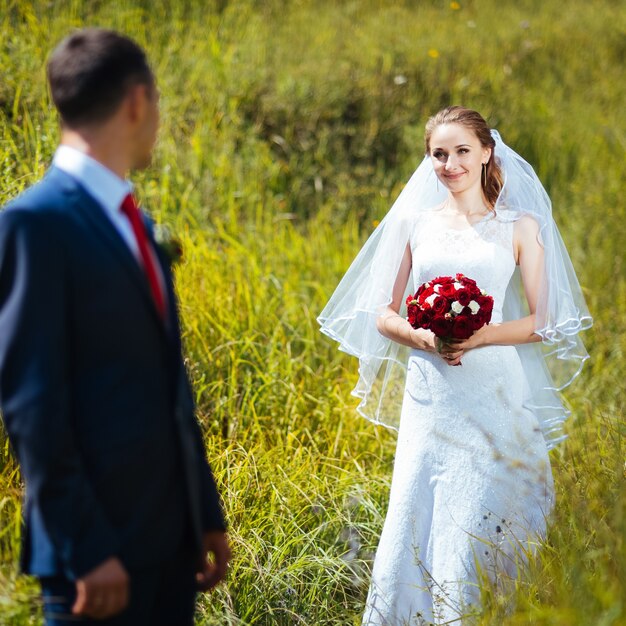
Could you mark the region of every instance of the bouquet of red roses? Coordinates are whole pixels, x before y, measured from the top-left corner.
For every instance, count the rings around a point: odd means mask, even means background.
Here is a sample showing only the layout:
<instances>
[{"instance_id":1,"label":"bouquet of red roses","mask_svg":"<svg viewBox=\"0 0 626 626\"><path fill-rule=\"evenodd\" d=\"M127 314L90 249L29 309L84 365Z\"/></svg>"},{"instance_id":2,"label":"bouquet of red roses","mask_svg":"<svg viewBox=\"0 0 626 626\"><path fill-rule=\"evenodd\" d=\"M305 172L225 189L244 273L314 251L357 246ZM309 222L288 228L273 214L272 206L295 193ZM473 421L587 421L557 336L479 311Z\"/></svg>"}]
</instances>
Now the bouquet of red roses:
<instances>
[{"instance_id":1,"label":"bouquet of red roses","mask_svg":"<svg viewBox=\"0 0 626 626\"><path fill-rule=\"evenodd\" d=\"M415 295L409 295L406 301L408 312L408 320L413 328L422 328L431 330L436 336L444 340L469 338L477 330L490 322L493 308L493 298L480 289L474 280L458 272L455 277L438 277L420 286Z\"/></svg>"}]
</instances>

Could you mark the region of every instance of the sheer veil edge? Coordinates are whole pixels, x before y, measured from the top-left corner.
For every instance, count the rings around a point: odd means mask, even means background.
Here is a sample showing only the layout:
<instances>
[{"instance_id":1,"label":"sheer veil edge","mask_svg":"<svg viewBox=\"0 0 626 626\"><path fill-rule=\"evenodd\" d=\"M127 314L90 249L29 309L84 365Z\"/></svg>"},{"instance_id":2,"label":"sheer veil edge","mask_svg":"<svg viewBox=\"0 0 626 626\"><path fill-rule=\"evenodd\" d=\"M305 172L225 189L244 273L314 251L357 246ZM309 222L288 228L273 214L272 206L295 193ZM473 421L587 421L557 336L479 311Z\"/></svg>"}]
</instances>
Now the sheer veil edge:
<instances>
[{"instance_id":1,"label":"sheer veil edge","mask_svg":"<svg viewBox=\"0 0 626 626\"><path fill-rule=\"evenodd\" d=\"M361 400L356 411L373 422L397 430L410 349L381 336L376 329L376 319L391 301L391 293L410 234L427 211L444 201L447 192L436 180L430 159L426 156L402 191L385 217L371 235L347 271L318 318L323 333L339 343L339 349L359 358L359 380L351 393ZM543 341L516 346L524 370L525 406L536 414L548 448L552 448L564 439L563 423L570 414L559 394L579 375L588 356L579 333L592 326L592 320L570 259L553 218L550 200L531 166L503 142L498 132L491 130L496 143L492 159L496 158L503 172L504 185L495 207L496 219L513 222L528 214L538 223L540 241L544 250L544 274L536 311L536 332ZM519 319L527 312L518 268L508 286L503 307L503 320ZM404 301L412 287L412 276L409 276Z\"/></svg>"}]
</instances>

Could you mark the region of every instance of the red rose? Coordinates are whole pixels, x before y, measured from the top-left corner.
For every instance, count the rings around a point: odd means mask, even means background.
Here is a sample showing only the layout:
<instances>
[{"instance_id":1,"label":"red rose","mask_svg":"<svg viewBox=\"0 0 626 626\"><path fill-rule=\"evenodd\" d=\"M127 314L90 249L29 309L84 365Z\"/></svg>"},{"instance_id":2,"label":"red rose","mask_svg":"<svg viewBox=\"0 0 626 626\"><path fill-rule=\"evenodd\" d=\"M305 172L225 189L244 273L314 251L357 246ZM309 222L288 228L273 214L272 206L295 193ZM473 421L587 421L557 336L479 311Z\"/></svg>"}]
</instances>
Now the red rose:
<instances>
[{"instance_id":1,"label":"red rose","mask_svg":"<svg viewBox=\"0 0 626 626\"><path fill-rule=\"evenodd\" d=\"M460 288L456 294L456 298L460 305L464 307L468 306L472 298L470 292L464 288Z\"/></svg>"},{"instance_id":2,"label":"red rose","mask_svg":"<svg viewBox=\"0 0 626 626\"><path fill-rule=\"evenodd\" d=\"M415 305L409 305L407 311L407 318L410 324L415 328L416 326L416 322L419 311L419 308Z\"/></svg>"},{"instance_id":3,"label":"red rose","mask_svg":"<svg viewBox=\"0 0 626 626\"><path fill-rule=\"evenodd\" d=\"M484 296L480 295L476 300L480 307L480 308L476 315L481 320L483 325L489 323L491 319L492 315L493 307L493 298L490 296Z\"/></svg>"},{"instance_id":4,"label":"red rose","mask_svg":"<svg viewBox=\"0 0 626 626\"><path fill-rule=\"evenodd\" d=\"M430 288L430 284L426 283L423 283L418 289L415 295L416 299L417 298L423 294L426 289Z\"/></svg>"},{"instance_id":5,"label":"red rose","mask_svg":"<svg viewBox=\"0 0 626 626\"><path fill-rule=\"evenodd\" d=\"M456 295L456 290L453 283L445 283L440 286L439 291L440 295L448 298L452 298Z\"/></svg>"},{"instance_id":6,"label":"red rose","mask_svg":"<svg viewBox=\"0 0 626 626\"><path fill-rule=\"evenodd\" d=\"M437 336L441 338L445 338L450 336L451 326L451 322L447 320L442 317L436 317L431 320L430 326L430 330Z\"/></svg>"},{"instance_id":7,"label":"red rose","mask_svg":"<svg viewBox=\"0 0 626 626\"><path fill-rule=\"evenodd\" d=\"M450 305L449 301L444 297L438 296L434 301L432 306L433 312L437 315L446 313L449 309Z\"/></svg>"},{"instance_id":8,"label":"red rose","mask_svg":"<svg viewBox=\"0 0 626 626\"><path fill-rule=\"evenodd\" d=\"M417 313L416 327L420 327L425 329L429 328L430 325L433 318L432 310L422 310Z\"/></svg>"},{"instance_id":9,"label":"red rose","mask_svg":"<svg viewBox=\"0 0 626 626\"><path fill-rule=\"evenodd\" d=\"M479 304L480 308L480 312L487 312L491 313L493 309L493 298L490 296L485 296L481 295L476 296L475 300Z\"/></svg>"},{"instance_id":10,"label":"red rose","mask_svg":"<svg viewBox=\"0 0 626 626\"><path fill-rule=\"evenodd\" d=\"M479 313L475 314L470 317L473 328L473 330L477 330L479 329L487 323L484 318Z\"/></svg>"},{"instance_id":11,"label":"red rose","mask_svg":"<svg viewBox=\"0 0 626 626\"><path fill-rule=\"evenodd\" d=\"M454 279L451 277L447 277L443 276L445 277L437 277L432 281L430 282L442 285L441 284L453 283Z\"/></svg>"},{"instance_id":12,"label":"red rose","mask_svg":"<svg viewBox=\"0 0 626 626\"><path fill-rule=\"evenodd\" d=\"M477 287L477 286L476 282L472 279L464 276L463 277L459 282L460 282L466 287Z\"/></svg>"},{"instance_id":13,"label":"red rose","mask_svg":"<svg viewBox=\"0 0 626 626\"><path fill-rule=\"evenodd\" d=\"M434 289L432 285L430 286L425 288L420 295L418 299L421 305L423 306L425 302L425 300L431 296L434 292Z\"/></svg>"},{"instance_id":14,"label":"red rose","mask_svg":"<svg viewBox=\"0 0 626 626\"><path fill-rule=\"evenodd\" d=\"M472 334L474 330L472 322L468 317L463 315L458 315L454 320L451 333L453 338L460 339L465 339L469 338Z\"/></svg>"}]
</instances>

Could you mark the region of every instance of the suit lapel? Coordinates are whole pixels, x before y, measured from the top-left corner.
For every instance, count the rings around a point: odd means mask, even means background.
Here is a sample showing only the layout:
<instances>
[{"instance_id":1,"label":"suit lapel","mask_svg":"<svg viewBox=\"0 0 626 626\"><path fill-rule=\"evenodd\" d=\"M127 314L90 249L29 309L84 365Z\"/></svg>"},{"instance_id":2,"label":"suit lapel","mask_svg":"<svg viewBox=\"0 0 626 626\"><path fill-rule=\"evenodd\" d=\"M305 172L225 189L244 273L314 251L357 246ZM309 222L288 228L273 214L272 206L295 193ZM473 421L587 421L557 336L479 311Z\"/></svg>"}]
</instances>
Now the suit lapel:
<instances>
[{"instance_id":1,"label":"suit lapel","mask_svg":"<svg viewBox=\"0 0 626 626\"><path fill-rule=\"evenodd\" d=\"M147 236L154 250L159 267L164 280L166 301L166 311L167 317L165 325L170 341L174 344L174 348L178 351L180 350L180 342L178 312L176 306L177 301L174 286L172 271L171 267L161 248L155 239L153 225L150 220L144 218Z\"/></svg>"},{"instance_id":2,"label":"suit lapel","mask_svg":"<svg viewBox=\"0 0 626 626\"><path fill-rule=\"evenodd\" d=\"M167 336L166 330L155 306L148 282L142 269L128 246L102 208L78 183L68 176L67 178L74 184L63 186L74 209L82 216L84 220L98 235L100 240L106 244L112 254L123 267L127 275L134 283L151 316L157 324L163 335Z\"/></svg>"}]
</instances>

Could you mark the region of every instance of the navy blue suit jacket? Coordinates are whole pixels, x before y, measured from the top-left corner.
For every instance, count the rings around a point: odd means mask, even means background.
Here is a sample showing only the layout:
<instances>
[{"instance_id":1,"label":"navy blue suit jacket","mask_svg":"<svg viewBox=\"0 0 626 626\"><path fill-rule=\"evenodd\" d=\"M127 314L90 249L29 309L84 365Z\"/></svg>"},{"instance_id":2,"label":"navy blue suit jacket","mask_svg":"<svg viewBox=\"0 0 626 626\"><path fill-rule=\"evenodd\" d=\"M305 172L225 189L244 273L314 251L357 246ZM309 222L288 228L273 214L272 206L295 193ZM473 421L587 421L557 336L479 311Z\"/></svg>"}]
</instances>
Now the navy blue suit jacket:
<instances>
[{"instance_id":1,"label":"navy blue suit jacket","mask_svg":"<svg viewBox=\"0 0 626 626\"><path fill-rule=\"evenodd\" d=\"M225 528L218 497L204 450L181 353L179 325L169 265L160 259L167 286L169 306L167 326L159 317L141 267L98 203L70 176L53 166L42 180L0 211L0 406L10 441L19 461L26 485L22 563L24 571L39 576L62 575L75 580L111 556L117 556L129 568L148 567L172 556L185 545L198 547L203 531Z\"/></svg>"}]
</instances>

